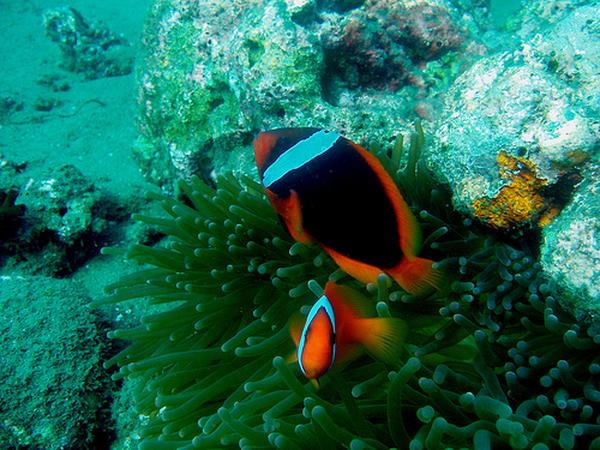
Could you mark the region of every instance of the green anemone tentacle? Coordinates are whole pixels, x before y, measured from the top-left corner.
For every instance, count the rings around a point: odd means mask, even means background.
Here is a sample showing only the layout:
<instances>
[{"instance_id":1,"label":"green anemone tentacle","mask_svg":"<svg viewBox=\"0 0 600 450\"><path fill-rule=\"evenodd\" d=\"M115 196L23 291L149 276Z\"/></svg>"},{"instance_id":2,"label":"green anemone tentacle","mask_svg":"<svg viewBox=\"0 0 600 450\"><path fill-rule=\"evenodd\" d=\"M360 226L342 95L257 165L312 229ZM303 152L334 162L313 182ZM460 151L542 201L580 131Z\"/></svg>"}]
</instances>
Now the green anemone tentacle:
<instances>
[{"instance_id":1,"label":"green anemone tentacle","mask_svg":"<svg viewBox=\"0 0 600 450\"><path fill-rule=\"evenodd\" d=\"M422 255L433 259L452 281L446 290L426 298L410 296L383 275L376 285L365 287L345 276L319 248L293 242L283 229L257 182L248 177L222 176L214 189L197 178L181 185L182 201L154 192L150 197L163 207L163 217L134 216L167 237L161 246L132 245L128 250L104 249L105 254L120 254L145 266L107 287L108 295L96 305L149 299L150 309L138 327L112 331L109 336L129 341L129 345L105 363L120 367L114 378L126 378L133 385L137 411L144 416L139 425L140 449L183 449L237 446L244 448L386 448L394 445L400 448L573 448L600 447L600 326L576 318L561 306L560 298L544 277L533 253L519 241L504 242L452 211L449 193L432 179L420 154L425 140L419 125L405 156L401 138L389 154L382 150L377 154L420 219L424 237ZM296 364L287 361L294 348L287 330L289 316L312 305L328 279L360 289L373 301L373 315L402 317L411 329L401 358L391 367L363 355L323 377L318 390L301 376Z\"/></svg>"}]
</instances>

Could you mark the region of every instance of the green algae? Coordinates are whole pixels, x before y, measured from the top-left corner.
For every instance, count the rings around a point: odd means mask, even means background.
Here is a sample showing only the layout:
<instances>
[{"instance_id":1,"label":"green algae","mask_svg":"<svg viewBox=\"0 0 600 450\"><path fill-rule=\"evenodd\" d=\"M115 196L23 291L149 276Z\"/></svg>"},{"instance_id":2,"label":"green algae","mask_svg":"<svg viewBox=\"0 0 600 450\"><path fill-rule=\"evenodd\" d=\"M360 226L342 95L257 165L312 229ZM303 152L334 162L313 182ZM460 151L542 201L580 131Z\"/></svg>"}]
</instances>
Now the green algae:
<instances>
[{"instance_id":1,"label":"green algae","mask_svg":"<svg viewBox=\"0 0 600 450\"><path fill-rule=\"evenodd\" d=\"M425 299L408 295L384 276L365 288L380 316L402 317L411 327L402 358L389 367L364 355L323 377L318 391L287 358L294 349L287 328L287 319L298 310L306 311L328 279L365 289L339 271L318 247L294 243L279 224L258 183L247 177L221 176L214 190L195 177L190 184L180 183L185 198L182 202L161 194L151 194L166 213L162 218L136 217L159 228L170 239L162 249L135 245L124 252L128 259L150 266L107 287L110 295L99 303L117 303L127 299L149 297L152 303L173 305L167 311L145 316L137 328L113 331L112 337L130 340L130 345L105 365L119 365L115 378L126 378L135 385L136 410L146 418L140 430L141 449L239 447L246 448L335 448L341 445L353 448L438 448L455 447L570 448L597 444L600 361L597 357L600 340L598 327L577 319L564 310L525 243L498 241L452 211L446 189L435 185L419 155L424 142L421 127L411 139L406 166L401 168L403 145L396 145L391 156L380 150L378 156L421 219L425 242L421 254L434 259L453 281L447 289Z\"/></svg>"}]
</instances>

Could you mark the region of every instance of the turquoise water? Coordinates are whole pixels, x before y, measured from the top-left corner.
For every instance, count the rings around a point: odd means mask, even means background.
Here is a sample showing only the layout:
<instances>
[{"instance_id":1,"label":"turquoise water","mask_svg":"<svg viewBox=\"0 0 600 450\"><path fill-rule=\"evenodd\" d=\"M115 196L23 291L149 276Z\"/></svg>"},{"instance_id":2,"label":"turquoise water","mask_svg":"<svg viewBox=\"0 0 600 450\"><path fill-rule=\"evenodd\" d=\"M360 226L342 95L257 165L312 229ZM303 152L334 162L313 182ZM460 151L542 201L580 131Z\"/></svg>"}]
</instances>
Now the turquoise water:
<instances>
[{"instance_id":1,"label":"turquoise water","mask_svg":"<svg viewBox=\"0 0 600 450\"><path fill-rule=\"evenodd\" d=\"M141 448L287 447L416 448L475 447L490 441L492 448L600 448L599 338L600 282L599 144L599 3L594 1L330 0L71 1L0 1L0 75L0 448ZM294 244L254 180L258 180L252 143L259 131L283 127L317 127L338 133L369 149L381 160L420 223L423 245L411 233L408 244L444 267L448 287L418 300L389 279L365 285L344 274L318 245ZM404 318L411 328L402 358L390 365L366 355L335 367L316 390L286 358L294 351L287 324L293 313L308 311L328 279L353 287L373 302L372 316ZM293 158L295 166L324 152L321 148ZM178 360L187 351L205 352L198 359ZM122 330L138 326L142 319L146 335ZM414 132L422 125L426 144L422 143ZM168 247L171 256L148 249Z\"/></svg>"}]
</instances>

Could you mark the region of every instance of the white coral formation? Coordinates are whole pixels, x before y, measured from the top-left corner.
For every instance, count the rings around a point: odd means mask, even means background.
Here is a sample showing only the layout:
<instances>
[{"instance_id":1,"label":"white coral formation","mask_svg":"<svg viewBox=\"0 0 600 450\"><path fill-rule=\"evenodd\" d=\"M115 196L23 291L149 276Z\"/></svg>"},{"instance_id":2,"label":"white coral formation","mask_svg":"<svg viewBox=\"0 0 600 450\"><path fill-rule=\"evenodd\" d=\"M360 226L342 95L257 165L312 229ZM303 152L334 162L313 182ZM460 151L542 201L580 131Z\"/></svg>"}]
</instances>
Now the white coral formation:
<instances>
[{"instance_id":1,"label":"white coral formation","mask_svg":"<svg viewBox=\"0 0 600 450\"><path fill-rule=\"evenodd\" d=\"M556 241L550 256L552 264L546 266L546 273L554 278L563 278L571 291L571 293L581 297L588 297L598 302L600 301L600 219L595 217L589 217L570 222L566 228L558 232L555 237Z\"/></svg>"}]
</instances>

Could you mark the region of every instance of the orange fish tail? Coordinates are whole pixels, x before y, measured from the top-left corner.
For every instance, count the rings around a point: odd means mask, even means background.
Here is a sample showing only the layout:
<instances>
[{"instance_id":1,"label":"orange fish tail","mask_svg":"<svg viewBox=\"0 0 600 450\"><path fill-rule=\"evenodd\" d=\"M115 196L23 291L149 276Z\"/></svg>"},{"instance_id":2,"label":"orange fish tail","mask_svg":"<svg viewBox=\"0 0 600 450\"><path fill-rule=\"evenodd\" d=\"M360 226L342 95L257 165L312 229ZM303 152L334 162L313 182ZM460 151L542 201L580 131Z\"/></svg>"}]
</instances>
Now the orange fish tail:
<instances>
[{"instance_id":1,"label":"orange fish tail","mask_svg":"<svg viewBox=\"0 0 600 450\"><path fill-rule=\"evenodd\" d=\"M375 358L390 364L398 363L400 357L402 352L402 345L405 339L407 332L407 325L403 320L395 318L370 318L366 319L359 319L357 328L360 332L359 341Z\"/></svg>"},{"instance_id":2,"label":"orange fish tail","mask_svg":"<svg viewBox=\"0 0 600 450\"><path fill-rule=\"evenodd\" d=\"M432 292L435 290L441 290L445 282L445 275L440 271L432 267L433 261L423 258L416 257L409 259L405 257L397 266L390 270L385 271L405 290L411 294L423 294Z\"/></svg>"}]
</instances>

